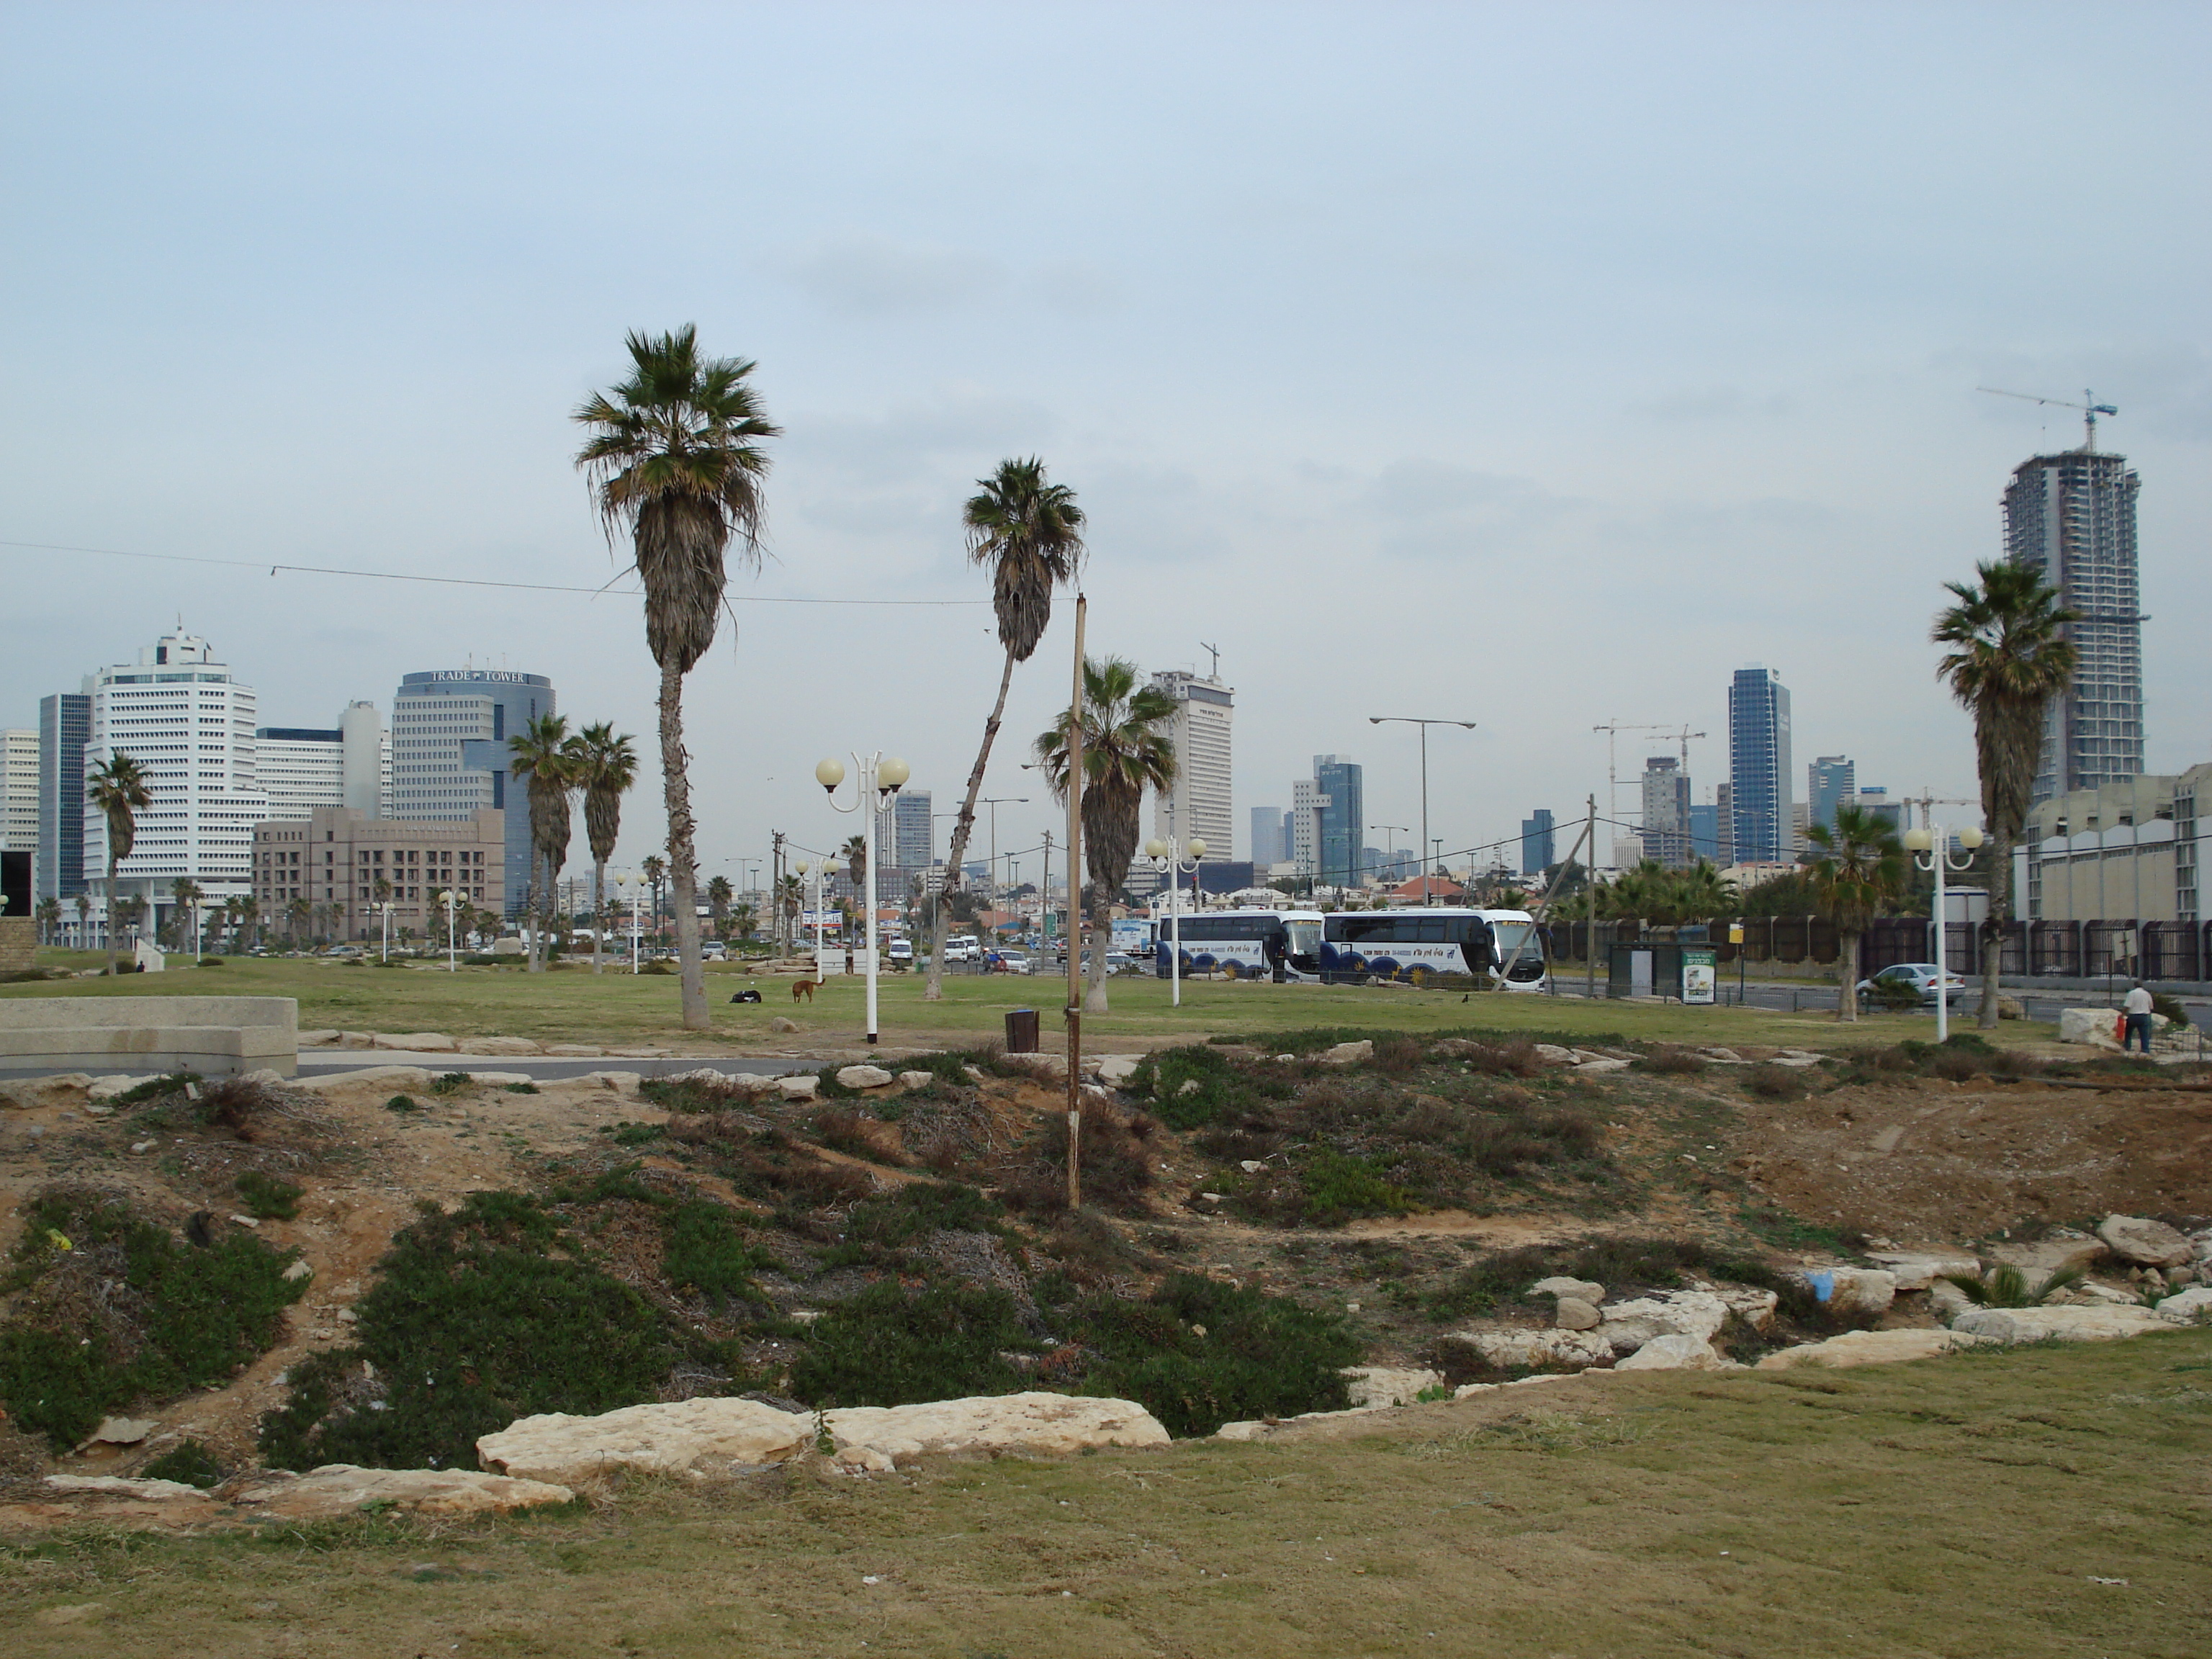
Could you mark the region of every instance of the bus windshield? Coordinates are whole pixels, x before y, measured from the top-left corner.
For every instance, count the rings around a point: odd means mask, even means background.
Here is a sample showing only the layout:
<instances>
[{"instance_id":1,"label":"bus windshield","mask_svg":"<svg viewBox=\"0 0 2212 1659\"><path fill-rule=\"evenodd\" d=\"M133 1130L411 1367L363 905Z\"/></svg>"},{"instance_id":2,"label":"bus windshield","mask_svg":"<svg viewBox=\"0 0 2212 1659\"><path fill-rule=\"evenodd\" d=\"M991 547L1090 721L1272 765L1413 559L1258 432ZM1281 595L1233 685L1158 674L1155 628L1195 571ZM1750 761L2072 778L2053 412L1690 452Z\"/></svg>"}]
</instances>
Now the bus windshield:
<instances>
[{"instance_id":1,"label":"bus windshield","mask_svg":"<svg viewBox=\"0 0 2212 1659\"><path fill-rule=\"evenodd\" d=\"M1314 957L1319 953L1322 937L1322 924L1318 918L1312 920L1292 921L1286 923L1289 953L1293 957Z\"/></svg>"},{"instance_id":2,"label":"bus windshield","mask_svg":"<svg viewBox=\"0 0 2212 1659\"><path fill-rule=\"evenodd\" d=\"M1492 922L1499 969L1514 958L1517 949L1522 962L1540 962L1542 958L1541 941L1534 936L1534 923L1499 921Z\"/></svg>"}]
</instances>

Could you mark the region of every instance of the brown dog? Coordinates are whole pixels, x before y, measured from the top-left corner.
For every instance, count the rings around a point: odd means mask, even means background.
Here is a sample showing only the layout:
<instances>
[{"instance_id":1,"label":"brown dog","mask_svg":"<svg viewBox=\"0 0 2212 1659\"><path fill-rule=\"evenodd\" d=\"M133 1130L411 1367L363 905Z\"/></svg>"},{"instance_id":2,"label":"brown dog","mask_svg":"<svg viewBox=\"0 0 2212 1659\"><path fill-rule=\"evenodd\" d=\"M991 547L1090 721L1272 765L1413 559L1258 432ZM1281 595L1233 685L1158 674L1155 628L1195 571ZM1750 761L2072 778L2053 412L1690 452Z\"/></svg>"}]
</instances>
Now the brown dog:
<instances>
[{"instance_id":1,"label":"brown dog","mask_svg":"<svg viewBox=\"0 0 2212 1659\"><path fill-rule=\"evenodd\" d=\"M826 980L793 981L792 988L793 999L795 1004L803 996L811 1002L816 990L826 983Z\"/></svg>"}]
</instances>

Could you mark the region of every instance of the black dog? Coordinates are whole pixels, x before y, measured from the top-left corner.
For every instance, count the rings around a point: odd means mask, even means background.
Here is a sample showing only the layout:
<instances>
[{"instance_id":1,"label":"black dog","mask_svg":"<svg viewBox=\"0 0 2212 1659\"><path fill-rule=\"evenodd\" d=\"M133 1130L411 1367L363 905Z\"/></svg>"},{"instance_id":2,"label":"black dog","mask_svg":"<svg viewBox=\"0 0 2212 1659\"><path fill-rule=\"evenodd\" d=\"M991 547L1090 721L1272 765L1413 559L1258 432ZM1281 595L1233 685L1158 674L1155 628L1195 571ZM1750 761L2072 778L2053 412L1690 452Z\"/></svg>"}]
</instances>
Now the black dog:
<instances>
[{"instance_id":1,"label":"black dog","mask_svg":"<svg viewBox=\"0 0 2212 1659\"><path fill-rule=\"evenodd\" d=\"M763 1000L762 994L757 989L744 989L732 995L729 1001L734 1004L760 1004Z\"/></svg>"}]
</instances>

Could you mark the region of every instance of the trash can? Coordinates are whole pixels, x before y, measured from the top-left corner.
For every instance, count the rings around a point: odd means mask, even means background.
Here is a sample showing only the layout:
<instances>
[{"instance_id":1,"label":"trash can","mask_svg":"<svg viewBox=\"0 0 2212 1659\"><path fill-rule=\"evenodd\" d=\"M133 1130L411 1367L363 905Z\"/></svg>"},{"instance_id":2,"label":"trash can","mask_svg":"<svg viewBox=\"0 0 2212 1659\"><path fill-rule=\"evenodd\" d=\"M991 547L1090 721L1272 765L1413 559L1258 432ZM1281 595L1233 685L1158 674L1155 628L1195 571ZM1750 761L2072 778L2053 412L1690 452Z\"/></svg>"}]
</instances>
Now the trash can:
<instances>
[{"instance_id":1,"label":"trash can","mask_svg":"<svg viewBox=\"0 0 2212 1659\"><path fill-rule=\"evenodd\" d=\"M1016 1008L1007 1012L1005 1017L1006 1032L1005 1048L1009 1054L1024 1054L1037 1052L1039 1037L1039 1015L1035 1008Z\"/></svg>"}]
</instances>

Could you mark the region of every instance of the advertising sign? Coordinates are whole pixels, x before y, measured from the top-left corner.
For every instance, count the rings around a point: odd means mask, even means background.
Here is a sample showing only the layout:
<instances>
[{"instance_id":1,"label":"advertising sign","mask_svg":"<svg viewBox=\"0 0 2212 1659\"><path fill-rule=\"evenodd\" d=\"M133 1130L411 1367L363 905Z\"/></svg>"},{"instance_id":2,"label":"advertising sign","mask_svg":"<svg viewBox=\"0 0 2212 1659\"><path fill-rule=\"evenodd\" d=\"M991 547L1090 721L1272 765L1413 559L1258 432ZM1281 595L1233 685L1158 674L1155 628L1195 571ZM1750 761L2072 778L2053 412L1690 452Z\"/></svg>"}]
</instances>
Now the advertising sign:
<instances>
[{"instance_id":1,"label":"advertising sign","mask_svg":"<svg viewBox=\"0 0 2212 1659\"><path fill-rule=\"evenodd\" d=\"M1682 1000L1685 1005L1713 1006L1717 1000L1717 953L1710 949L1685 948L1682 952Z\"/></svg>"}]
</instances>

